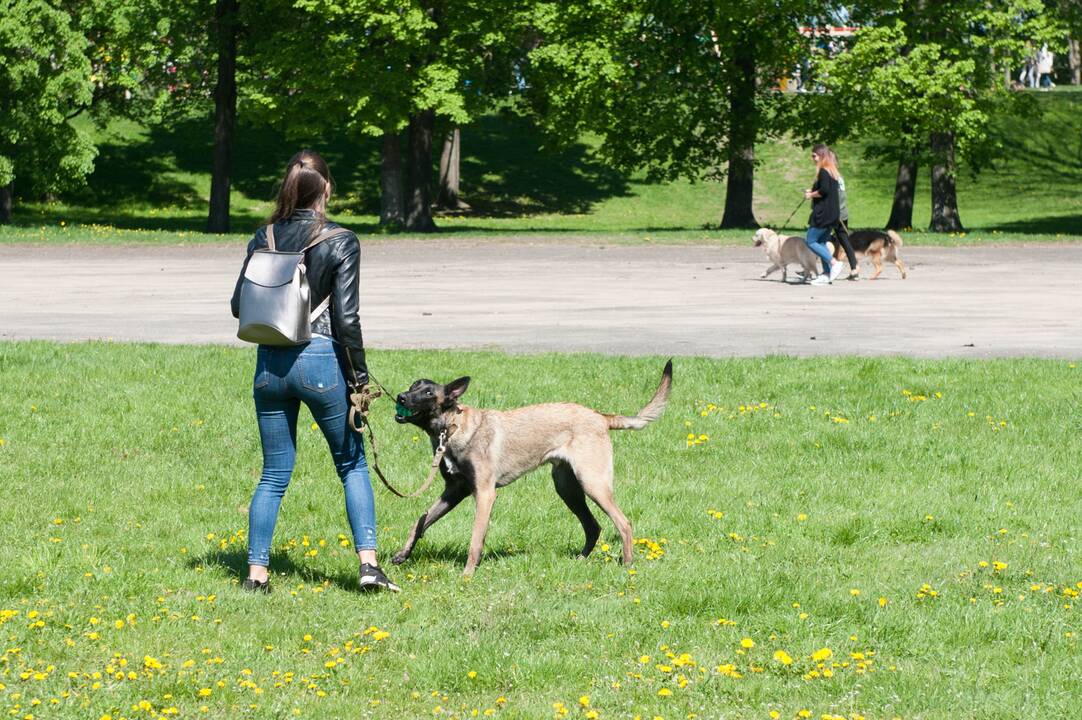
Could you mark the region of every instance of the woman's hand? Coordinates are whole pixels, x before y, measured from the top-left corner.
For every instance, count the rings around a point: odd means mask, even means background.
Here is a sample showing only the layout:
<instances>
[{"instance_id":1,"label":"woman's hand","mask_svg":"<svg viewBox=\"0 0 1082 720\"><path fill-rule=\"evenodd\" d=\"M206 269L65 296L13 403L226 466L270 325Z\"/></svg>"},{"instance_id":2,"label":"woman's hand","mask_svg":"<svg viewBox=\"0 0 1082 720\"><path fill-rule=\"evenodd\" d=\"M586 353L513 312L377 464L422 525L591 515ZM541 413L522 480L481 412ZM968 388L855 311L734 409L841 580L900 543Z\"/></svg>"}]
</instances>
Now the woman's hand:
<instances>
[{"instance_id":1,"label":"woman's hand","mask_svg":"<svg viewBox=\"0 0 1082 720\"><path fill-rule=\"evenodd\" d=\"M806 189L802 192L804 192L804 198L807 199L811 199L815 197L816 197L816 193L812 190L808 189Z\"/></svg>"}]
</instances>

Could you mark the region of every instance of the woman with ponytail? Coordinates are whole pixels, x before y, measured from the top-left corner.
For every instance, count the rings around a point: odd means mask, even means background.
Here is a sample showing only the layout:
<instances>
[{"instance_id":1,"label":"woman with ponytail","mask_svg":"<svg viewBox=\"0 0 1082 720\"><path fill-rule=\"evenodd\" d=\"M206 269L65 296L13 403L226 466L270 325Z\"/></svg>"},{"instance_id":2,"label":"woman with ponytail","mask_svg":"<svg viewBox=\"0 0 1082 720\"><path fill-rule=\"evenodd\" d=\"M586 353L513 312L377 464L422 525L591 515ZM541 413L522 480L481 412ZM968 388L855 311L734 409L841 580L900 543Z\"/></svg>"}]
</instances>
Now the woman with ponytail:
<instances>
[{"instance_id":1,"label":"woman with ponytail","mask_svg":"<svg viewBox=\"0 0 1082 720\"><path fill-rule=\"evenodd\" d=\"M840 216L838 172L833 153L827 145L819 144L813 148L811 157L816 166L817 174L815 182L811 188L804 191L805 198L812 200L812 210L805 242L809 249L821 259L824 271L811 282L815 285L829 284L838 277L844 268L841 262L834 261L826 245L832 230Z\"/></svg>"},{"instance_id":2,"label":"woman with ponytail","mask_svg":"<svg viewBox=\"0 0 1082 720\"><path fill-rule=\"evenodd\" d=\"M399 589L382 571L377 562L374 502L362 436L348 425L349 393L369 383L359 316L359 244L355 233L326 220L325 209L334 187L327 164L318 154L304 149L289 160L270 221L275 250L299 252L325 230L341 230L306 251L305 263L312 308L317 308L329 298L327 308L311 321L312 341L299 345L258 347L253 392L263 455L263 471L249 507L249 571L243 589L269 594L270 549L280 504L289 483L295 461L298 413L301 402L307 406L325 438L344 489L346 512L360 562L360 589ZM266 226L257 231L247 247L247 255L231 302L234 317L239 316L240 287L249 261L256 250L269 248Z\"/></svg>"}]
</instances>

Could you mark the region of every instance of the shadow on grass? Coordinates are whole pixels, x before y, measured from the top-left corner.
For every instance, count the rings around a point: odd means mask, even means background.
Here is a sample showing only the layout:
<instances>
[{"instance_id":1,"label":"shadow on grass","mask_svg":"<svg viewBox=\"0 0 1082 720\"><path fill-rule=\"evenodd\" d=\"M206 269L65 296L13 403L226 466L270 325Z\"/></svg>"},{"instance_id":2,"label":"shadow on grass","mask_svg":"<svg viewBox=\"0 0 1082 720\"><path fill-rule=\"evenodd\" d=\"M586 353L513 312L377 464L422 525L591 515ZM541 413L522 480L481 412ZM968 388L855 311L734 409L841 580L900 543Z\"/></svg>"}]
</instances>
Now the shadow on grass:
<instances>
[{"instance_id":1,"label":"shadow on grass","mask_svg":"<svg viewBox=\"0 0 1082 720\"><path fill-rule=\"evenodd\" d=\"M1045 234L1052 235L1059 234L1077 236L1082 234L1082 213L1081 214L1067 215L1030 218L1022 220L986 225L981 225L979 229L989 231L994 230L1006 233L1037 234Z\"/></svg>"},{"instance_id":2,"label":"shadow on grass","mask_svg":"<svg viewBox=\"0 0 1082 720\"><path fill-rule=\"evenodd\" d=\"M286 575L295 580L311 584L329 584L347 591L358 591L357 567L352 561L348 561L348 570L330 573L305 565L298 565L288 554L272 551L270 565L272 576ZM402 566L381 563L394 580L394 567L400 567L404 573L409 571L410 566L422 561L442 562L455 565L459 571L466 566L466 550L463 546L446 544L420 544ZM238 578L247 577L248 561L246 552L239 550L216 550L197 556L190 557L187 562L188 568L207 567L219 568ZM498 549L485 549L481 565L521 554L521 550L510 548Z\"/></svg>"},{"instance_id":3,"label":"shadow on grass","mask_svg":"<svg viewBox=\"0 0 1082 720\"><path fill-rule=\"evenodd\" d=\"M47 205L16 213L15 224L25 226L55 223L104 224L132 230L201 231L205 227L212 153L212 122L208 119L188 119L146 128L120 123L99 142L95 169L84 188L60 195L62 206L54 210ZM462 196L471 206L468 216L503 218L549 213L560 214L584 213L605 199L630 193L626 178L595 160L587 146L579 142L561 150L546 150L541 134L526 120L509 114L488 115L462 130ZM248 200L272 201L287 159L297 150L308 146L325 156L335 176L336 192L330 207L331 214L374 215L379 211L379 139L355 139L340 133L314 137L291 137L266 126L242 124L237 129L233 158L232 189ZM241 232L257 227L265 218L244 210L230 214L235 228ZM433 142L433 168L437 165L441 142ZM362 233L380 232L376 224L357 227ZM476 232L482 228L448 227L451 232ZM567 232L538 228L536 232Z\"/></svg>"}]
</instances>

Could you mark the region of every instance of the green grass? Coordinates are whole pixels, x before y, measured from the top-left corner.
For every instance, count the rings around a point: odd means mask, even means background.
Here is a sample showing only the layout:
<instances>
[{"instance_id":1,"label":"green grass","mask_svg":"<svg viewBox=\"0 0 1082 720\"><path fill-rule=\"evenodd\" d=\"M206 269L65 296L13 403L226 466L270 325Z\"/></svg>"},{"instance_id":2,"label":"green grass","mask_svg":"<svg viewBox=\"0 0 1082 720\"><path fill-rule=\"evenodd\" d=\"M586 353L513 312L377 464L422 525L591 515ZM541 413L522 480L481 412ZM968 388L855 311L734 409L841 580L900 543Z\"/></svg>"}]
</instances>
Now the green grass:
<instances>
[{"instance_id":1,"label":"green grass","mask_svg":"<svg viewBox=\"0 0 1082 720\"><path fill-rule=\"evenodd\" d=\"M541 470L500 491L482 565L471 581L460 578L473 510L461 508L430 530L407 565L392 570L404 593L366 597L355 592L355 557L338 543L346 528L340 489L322 439L302 412L298 468L279 517L272 568L276 592L269 597L244 595L236 585L246 559L246 506L261 469L250 391L254 352L237 348L30 342L0 344L0 439L2 578L0 582L0 706L10 717L143 718L176 707L180 717L465 717L491 710L496 718L532 718L588 716L580 696L603 718L794 718L799 711L873 718L1058 718L1076 715L1082 660L1077 597L1082 578L1079 537L1080 369L1065 361L916 361L901 359L676 359L674 395L663 420L639 433L615 433L617 497L641 540L634 575L616 561L616 534L605 521L602 549L587 561L574 560L582 532ZM563 355L511 356L489 353L372 351L371 367L394 389L422 375L444 381L465 372L474 378L466 399L483 408L568 399L611 411L634 412L656 386L663 359ZM403 487L417 486L430 456L412 429L393 425L391 404L381 401L375 416L384 469ZM393 553L428 500L398 500L376 487L381 552ZM821 670L810 656L823 647L833 654ZM773 658L780 649L794 660L788 667Z\"/></svg>"},{"instance_id":2,"label":"green grass","mask_svg":"<svg viewBox=\"0 0 1082 720\"><path fill-rule=\"evenodd\" d=\"M648 184L640 176L626 178L600 165L588 140L558 152L544 149L543 140L524 120L494 114L463 130L463 194L476 212L437 220L444 233L486 237L583 238L629 243L745 243L747 231L716 231L725 199L722 183ZM211 132L208 122L188 121L150 129L119 119L103 131L84 125L96 137L101 153L86 189L49 202L18 202L14 227L0 227L0 242L157 243L220 242L223 237L204 234L209 181ZM928 168L921 168L915 212L917 230L906 236L909 244L954 245L1082 240L1082 94L1075 92L1034 93L1041 117L1000 120L995 131L1011 155L975 178L963 166L959 176L960 213L968 233L959 236L925 233L930 211ZM276 181L291 148L310 145L326 155L336 176L339 192L331 207L333 217L365 234L377 234L378 154L374 141L359 143L344 137L287 139L267 129L242 126L236 142L232 225L245 236L269 214ZM811 175L806 150L781 140L759 146L755 213L763 225L780 226L798 203ZM887 220L893 192L895 167L863 159L860 143L844 143L838 148L847 181L853 226L879 227ZM802 208L789 225L800 230L807 213Z\"/></svg>"}]
</instances>

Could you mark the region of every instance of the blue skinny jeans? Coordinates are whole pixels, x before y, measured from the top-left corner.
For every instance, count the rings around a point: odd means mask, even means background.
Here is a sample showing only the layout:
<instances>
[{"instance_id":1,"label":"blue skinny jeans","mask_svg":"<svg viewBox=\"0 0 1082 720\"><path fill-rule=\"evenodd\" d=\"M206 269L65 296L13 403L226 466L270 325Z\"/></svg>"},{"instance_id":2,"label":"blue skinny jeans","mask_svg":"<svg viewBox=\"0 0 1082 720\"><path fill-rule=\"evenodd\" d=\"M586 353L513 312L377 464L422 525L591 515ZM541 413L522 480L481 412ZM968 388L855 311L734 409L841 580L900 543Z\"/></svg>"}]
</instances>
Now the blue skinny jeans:
<instances>
[{"instance_id":1,"label":"blue skinny jeans","mask_svg":"<svg viewBox=\"0 0 1082 720\"><path fill-rule=\"evenodd\" d=\"M348 389L337 358L333 341L317 335L306 345L287 347L258 346L253 392L263 454L263 471L249 507L249 565L268 566L273 533L281 501L287 489L295 463L298 413L301 401L307 406L326 439L338 474L344 486L346 511L357 551L376 549L376 525L373 494L361 435L353 431L348 424Z\"/></svg>"},{"instance_id":2,"label":"blue skinny jeans","mask_svg":"<svg viewBox=\"0 0 1082 720\"><path fill-rule=\"evenodd\" d=\"M805 239L805 243L810 250L821 259L824 269L824 273L829 275L832 261L832 257L827 248L826 244L831 235L831 228L825 228L809 227Z\"/></svg>"}]
</instances>

